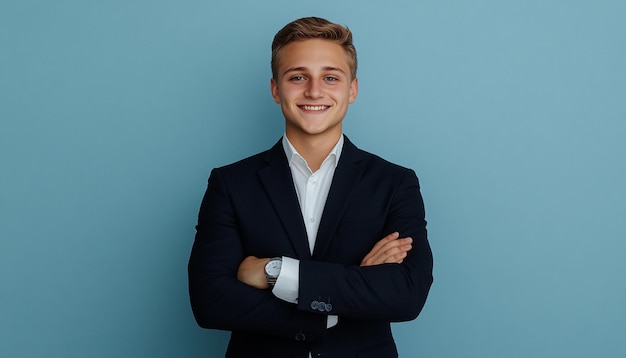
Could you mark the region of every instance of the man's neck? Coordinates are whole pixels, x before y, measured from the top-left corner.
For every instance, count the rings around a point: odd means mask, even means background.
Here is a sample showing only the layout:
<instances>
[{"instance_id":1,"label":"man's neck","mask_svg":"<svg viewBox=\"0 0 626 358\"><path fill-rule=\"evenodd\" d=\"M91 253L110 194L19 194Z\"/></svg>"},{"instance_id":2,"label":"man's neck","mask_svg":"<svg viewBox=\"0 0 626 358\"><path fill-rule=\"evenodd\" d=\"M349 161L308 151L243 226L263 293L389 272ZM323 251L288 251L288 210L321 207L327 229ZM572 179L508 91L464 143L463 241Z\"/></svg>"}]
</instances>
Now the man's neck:
<instances>
[{"instance_id":1,"label":"man's neck","mask_svg":"<svg viewBox=\"0 0 626 358\"><path fill-rule=\"evenodd\" d=\"M337 135L332 135L306 136L306 137L290 135L289 133L286 134L289 141L300 155L305 159L312 172L314 172L318 170L325 159L338 142L342 135L340 131Z\"/></svg>"}]
</instances>

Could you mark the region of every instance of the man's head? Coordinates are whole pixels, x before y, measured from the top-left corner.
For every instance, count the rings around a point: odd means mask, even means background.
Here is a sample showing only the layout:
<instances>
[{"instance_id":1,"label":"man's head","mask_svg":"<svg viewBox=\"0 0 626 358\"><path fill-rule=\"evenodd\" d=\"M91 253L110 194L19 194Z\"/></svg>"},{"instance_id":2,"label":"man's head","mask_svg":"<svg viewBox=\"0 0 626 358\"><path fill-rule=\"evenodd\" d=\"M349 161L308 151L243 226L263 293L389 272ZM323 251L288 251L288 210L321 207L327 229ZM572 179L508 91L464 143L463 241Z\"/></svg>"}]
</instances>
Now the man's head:
<instances>
[{"instance_id":1,"label":"man's head","mask_svg":"<svg viewBox=\"0 0 626 358\"><path fill-rule=\"evenodd\" d=\"M272 56L271 60L272 76L276 81L278 78L278 70L282 53L282 49L287 45L293 42L309 39L319 39L328 40L336 43L344 49L350 69L350 74L352 79L356 78L357 66L357 59L356 50L352 42L352 33L347 27L337 24L331 22L322 18L312 17L307 17L293 21L285 26L276 34L272 43Z\"/></svg>"},{"instance_id":2,"label":"man's head","mask_svg":"<svg viewBox=\"0 0 626 358\"><path fill-rule=\"evenodd\" d=\"M345 27L317 18L305 18L293 22L284 27L276 36L273 45L273 76L269 84L274 101L280 105L285 119L287 137L295 145L299 142L325 138L329 142L336 143L342 132L342 123L349 105L355 101L358 91L358 81L356 77L356 55L351 42L351 33Z\"/></svg>"}]
</instances>

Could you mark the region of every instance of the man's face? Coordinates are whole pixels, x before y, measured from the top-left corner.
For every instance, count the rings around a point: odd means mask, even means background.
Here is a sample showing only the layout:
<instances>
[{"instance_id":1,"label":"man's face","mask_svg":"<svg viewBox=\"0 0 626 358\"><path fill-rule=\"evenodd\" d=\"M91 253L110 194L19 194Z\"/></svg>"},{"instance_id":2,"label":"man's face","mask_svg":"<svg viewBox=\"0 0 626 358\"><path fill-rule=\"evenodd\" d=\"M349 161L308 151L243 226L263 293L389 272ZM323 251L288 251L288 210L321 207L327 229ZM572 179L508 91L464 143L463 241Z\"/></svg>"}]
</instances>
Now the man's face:
<instances>
[{"instance_id":1,"label":"man's face","mask_svg":"<svg viewBox=\"0 0 626 358\"><path fill-rule=\"evenodd\" d=\"M320 39L309 39L290 43L283 48L278 64L277 78L271 80L271 91L275 102L280 104L286 121L286 132L290 140L306 139L315 136L339 137L341 133L341 123L347 111L348 105L355 101L358 90L358 80L351 78L346 52L341 46L331 41Z\"/></svg>"}]
</instances>

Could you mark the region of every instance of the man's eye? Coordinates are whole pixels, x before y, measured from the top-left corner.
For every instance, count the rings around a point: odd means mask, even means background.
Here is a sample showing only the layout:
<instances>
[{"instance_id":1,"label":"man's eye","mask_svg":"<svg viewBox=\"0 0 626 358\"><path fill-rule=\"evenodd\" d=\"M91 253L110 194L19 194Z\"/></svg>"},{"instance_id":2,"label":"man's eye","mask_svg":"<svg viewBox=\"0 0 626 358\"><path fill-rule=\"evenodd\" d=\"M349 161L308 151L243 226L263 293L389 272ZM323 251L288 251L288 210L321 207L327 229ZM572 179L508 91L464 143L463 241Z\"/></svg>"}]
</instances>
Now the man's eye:
<instances>
[{"instance_id":1,"label":"man's eye","mask_svg":"<svg viewBox=\"0 0 626 358\"><path fill-rule=\"evenodd\" d=\"M304 80L304 77L302 76L295 76L290 79L293 81L300 81Z\"/></svg>"},{"instance_id":2,"label":"man's eye","mask_svg":"<svg viewBox=\"0 0 626 358\"><path fill-rule=\"evenodd\" d=\"M337 81L337 78L335 77L329 76L325 78L327 82L328 81L330 82Z\"/></svg>"}]
</instances>

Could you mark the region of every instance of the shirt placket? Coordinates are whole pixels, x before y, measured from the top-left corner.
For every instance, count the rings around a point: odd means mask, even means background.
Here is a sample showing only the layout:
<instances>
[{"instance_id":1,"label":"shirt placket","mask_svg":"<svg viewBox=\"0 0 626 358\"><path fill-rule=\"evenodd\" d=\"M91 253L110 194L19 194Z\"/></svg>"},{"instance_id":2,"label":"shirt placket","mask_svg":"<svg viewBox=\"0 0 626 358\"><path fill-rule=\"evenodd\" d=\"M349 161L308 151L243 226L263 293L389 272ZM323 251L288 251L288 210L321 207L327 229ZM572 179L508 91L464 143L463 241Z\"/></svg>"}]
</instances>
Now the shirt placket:
<instances>
[{"instance_id":1,"label":"shirt placket","mask_svg":"<svg viewBox=\"0 0 626 358\"><path fill-rule=\"evenodd\" d=\"M307 234L309 243L309 247L312 253L314 247L316 232L317 224L316 211L315 209L317 204L319 193L319 181L318 179L319 175L313 174L308 177L306 185L305 196L305 216L307 230Z\"/></svg>"}]
</instances>

